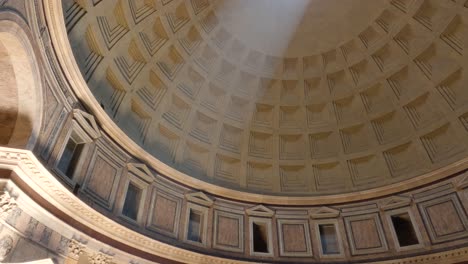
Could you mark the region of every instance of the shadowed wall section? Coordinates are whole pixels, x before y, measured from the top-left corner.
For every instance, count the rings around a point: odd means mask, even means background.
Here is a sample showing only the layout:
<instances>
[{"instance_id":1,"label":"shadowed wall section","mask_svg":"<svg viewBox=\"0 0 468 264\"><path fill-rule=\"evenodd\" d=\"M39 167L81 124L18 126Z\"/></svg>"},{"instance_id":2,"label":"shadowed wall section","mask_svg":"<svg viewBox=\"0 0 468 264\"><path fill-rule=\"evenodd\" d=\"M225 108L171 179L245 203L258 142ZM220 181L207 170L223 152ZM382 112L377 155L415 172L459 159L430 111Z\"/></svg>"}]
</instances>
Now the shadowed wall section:
<instances>
[{"instance_id":1,"label":"shadowed wall section","mask_svg":"<svg viewBox=\"0 0 468 264\"><path fill-rule=\"evenodd\" d=\"M13 134L17 119L18 101L17 91L15 78L15 74L10 57L8 50L7 50L4 45L0 40L0 93L2 97L2 102L0 112L0 145L8 145Z\"/></svg>"},{"instance_id":2,"label":"shadowed wall section","mask_svg":"<svg viewBox=\"0 0 468 264\"><path fill-rule=\"evenodd\" d=\"M32 149L37 139L41 124L42 116L42 86L40 73L32 46L26 33L15 23L8 21L1 21L0 26L0 65L1 63L0 94L2 101L0 115L0 139L1 145Z\"/></svg>"}]
</instances>

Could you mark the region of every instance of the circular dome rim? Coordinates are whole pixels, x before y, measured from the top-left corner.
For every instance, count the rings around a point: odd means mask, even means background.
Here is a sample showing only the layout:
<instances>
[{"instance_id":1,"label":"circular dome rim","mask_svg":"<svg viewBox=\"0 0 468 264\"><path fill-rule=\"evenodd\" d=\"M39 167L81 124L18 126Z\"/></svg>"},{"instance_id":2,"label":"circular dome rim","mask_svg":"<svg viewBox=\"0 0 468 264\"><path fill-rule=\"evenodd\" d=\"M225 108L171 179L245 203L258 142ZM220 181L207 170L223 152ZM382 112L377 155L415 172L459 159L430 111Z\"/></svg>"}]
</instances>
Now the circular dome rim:
<instances>
[{"instance_id":1,"label":"circular dome rim","mask_svg":"<svg viewBox=\"0 0 468 264\"><path fill-rule=\"evenodd\" d=\"M163 176L186 186L221 197L240 201L281 205L312 205L335 204L369 199L388 195L411 189L440 180L464 169L468 168L468 157L432 171L401 181L378 187L357 191L353 191L341 194L319 194L312 196L295 196L262 194L232 189L211 183L192 177L161 161L146 151L129 137L108 115L100 106L83 77L75 59L68 37L62 10L62 2L58 0L50 0L47 18L51 34L51 41L56 50L56 54L64 74L68 82L75 94L80 100L93 114L103 130L115 141L121 146L128 150L128 153L145 162Z\"/></svg>"}]
</instances>

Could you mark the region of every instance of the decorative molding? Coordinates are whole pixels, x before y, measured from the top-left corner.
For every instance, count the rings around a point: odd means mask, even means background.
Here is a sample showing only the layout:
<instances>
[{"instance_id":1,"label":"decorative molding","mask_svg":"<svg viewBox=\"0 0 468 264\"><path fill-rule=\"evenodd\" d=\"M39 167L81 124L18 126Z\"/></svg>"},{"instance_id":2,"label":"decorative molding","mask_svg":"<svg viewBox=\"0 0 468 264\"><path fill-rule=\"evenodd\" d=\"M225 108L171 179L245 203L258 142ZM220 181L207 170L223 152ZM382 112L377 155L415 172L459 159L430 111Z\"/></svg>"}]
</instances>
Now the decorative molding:
<instances>
[{"instance_id":1,"label":"decorative molding","mask_svg":"<svg viewBox=\"0 0 468 264\"><path fill-rule=\"evenodd\" d=\"M460 189L464 189L468 187L468 171L467 171L465 172L464 172L460 179L455 182L454 183L457 189L462 190Z\"/></svg>"},{"instance_id":2,"label":"decorative molding","mask_svg":"<svg viewBox=\"0 0 468 264\"><path fill-rule=\"evenodd\" d=\"M462 263L466 261L466 257L468 254L468 247L465 247L457 249L419 256L416 256L394 260L380 261L376 262L372 262L372 264L396 264L419 263L429 264L452 263Z\"/></svg>"},{"instance_id":3,"label":"decorative molding","mask_svg":"<svg viewBox=\"0 0 468 264\"><path fill-rule=\"evenodd\" d=\"M410 205L412 200L411 199L410 197L402 196L393 196L379 203L381 209L386 210L394 209Z\"/></svg>"},{"instance_id":4,"label":"decorative molding","mask_svg":"<svg viewBox=\"0 0 468 264\"><path fill-rule=\"evenodd\" d=\"M78 124L94 139L98 139L101 135L100 130L93 116L81 110L77 109L73 109L73 116L75 120L77 120Z\"/></svg>"},{"instance_id":5,"label":"decorative molding","mask_svg":"<svg viewBox=\"0 0 468 264\"><path fill-rule=\"evenodd\" d=\"M112 257L108 255L101 252L98 253L93 255L89 257L89 263L92 264L111 264L113 259Z\"/></svg>"},{"instance_id":6,"label":"decorative molding","mask_svg":"<svg viewBox=\"0 0 468 264\"><path fill-rule=\"evenodd\" d=\"M6 259L6 258L12 250L13 248L14 240L12 236L10 235L4 235L0 240L0 261L2 261Z\"/></svg>"},{"instance_id":7,"label":"decorative molding","mask_svg":"<svg viewBox=\"0 0 468 264\"><path fill-rule=\"evenodd\" d=\"M263 205L258 205L247 209L246 210L246 214L250 216L268 217L272 217L275 213L274 211Z\"/></svg>"},{"instance_id":8,"label":"decorative molding","mask_svg":"<svg viewBox=\"0 0 468 264\"><path fill-rule=\"evenodd\" d=\"M338 217L340 215L340 211L332 208L323 206L323 207L318 208L314 209L310 209L309 213L311 217L311 218L315 219L334 218Z\"/></svg>"},{"instance_id":9,"label":"decorative molding","mask_svg":"<svg viewBox=\"0 0 468 264\"><path fill-rule=\"evenodd\" d=\"M72 239L68 241L68 255L73 258L76 259L77 259L83 254L85 250L85 246L76 240Z\"/></svg>"},{"instance_id":10,"label":"decorative molding","mask_svg":"<svg viewBox=\"0 0 468 264\"><path fill-rule=\"evenodd\" d=\"M150 183L154 180L154 176L153 175L149 169L145 164L137 163L128 163L127 165L128 171L133 173L137 176L141 178L143 180L148 183Z\"/></svg>"},{"instance_id":11,"label":"decorative molding","mask_svg":"<svg viewBox=\"0 0 468 264\"><path fill-rule=\"evenodd\" d=\"M96 211L75 196L52 175L43 166L30 150L24 150L0 147L0 168L8 168L13 170L18 176L19 181L27 182L32 190L44 199L55 206L73 220L79 222L84 226L102 234L110 239L123 243L131 248L135 248L155 256L162 256L178 262L187 263L214 263L218 264L245 263L240 261L205 255L176 247L150 238L119 224Z\"/></svg>"},{"instance_id":12,"label":"decorative molding","mask_svg":"<svg viewBox=\"0 0 468 264\"><path fill-rule=\"evenodd\" d=\"M140 249L155 255L176 257L178 261L189 262L193 262L193 258L202 263L242 263L241 261L229 260L205 255L180 249L157 241L126 228L97 212L74 196L55 179L41 164L30 151L13 149L0 147L0 167L13 169L18 176L19 180L28 182L31 188L46 200L55 204L59 210L66 212L68 216L79 221L84 225L89 227L125 244L131 246L136 246ZM250 209L252 210L256 208L264 212L269 210L274 212L261 204Z\"/></svg>"},{"instance_id":13,"label":"decorative molding","mask_svg":"<svg viewBox=\"0 0 468 264\"><path fill-rule=\"evenodd\" d=\"M5 219L13 209L15 209L17 206L16 200L10 195L9 191L5 190L4 191L1 195L0 193L0 217L3 219Z\"/></svg>"},{"instance_id":14,"label":"decorative molding","mask_svg":"<svg viewBox=\"0 0 468 264\"><path fill-rule=\"evenodd\" d=\"M209 207L215 202L205 194L202 192L197 192L195 193L190 193L185 195L185 198L189 201Z\"/></svg>"}]
</instances>

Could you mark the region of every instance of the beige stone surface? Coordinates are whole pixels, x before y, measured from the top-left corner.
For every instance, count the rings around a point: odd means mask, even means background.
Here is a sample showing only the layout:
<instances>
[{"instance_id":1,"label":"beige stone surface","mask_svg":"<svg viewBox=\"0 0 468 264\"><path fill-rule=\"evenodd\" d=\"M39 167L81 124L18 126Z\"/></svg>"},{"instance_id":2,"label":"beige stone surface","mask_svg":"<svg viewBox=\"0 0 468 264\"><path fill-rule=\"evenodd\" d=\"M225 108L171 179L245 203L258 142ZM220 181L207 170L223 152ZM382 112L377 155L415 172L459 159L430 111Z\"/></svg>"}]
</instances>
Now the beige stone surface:
<instances>
[{"instance_id":1,"label":"beige stone surface","mask_svg":"<svg viewBox=\"0 0 468 264\"><path fill-rule=\"evenodd\" d=\"M15 79L15 75L8 51L0 41L0 93L3 97L0 111L0 145L7 145L9 142L12 135L17 118L18 99Z\"/></svg>"},{"instance_id":2,"label":"beige stone surface","mask_svg":"<svg viewBox=\"0 0 468 264\"><path fill-rule=\"evenodd\" d=\"M203 185L198 179L236 190L288 196L312 196L359 191L400 182L431 171L461 159L467 155L467 93L463 84L467 81L465 70L467 60L463 50L468 45L465 7L461 1L371 1L367 0L219 1L193 1L176 0L162 3L149 1L140 3L104 1L94 4L70 1L64 2L64 16L74 57L94 98L84 102L96 106L98 120L107 113L105 125L121 143L130 146L134 153L178 180L189 177L188 181Z\"/></svg>"}]
</instances>

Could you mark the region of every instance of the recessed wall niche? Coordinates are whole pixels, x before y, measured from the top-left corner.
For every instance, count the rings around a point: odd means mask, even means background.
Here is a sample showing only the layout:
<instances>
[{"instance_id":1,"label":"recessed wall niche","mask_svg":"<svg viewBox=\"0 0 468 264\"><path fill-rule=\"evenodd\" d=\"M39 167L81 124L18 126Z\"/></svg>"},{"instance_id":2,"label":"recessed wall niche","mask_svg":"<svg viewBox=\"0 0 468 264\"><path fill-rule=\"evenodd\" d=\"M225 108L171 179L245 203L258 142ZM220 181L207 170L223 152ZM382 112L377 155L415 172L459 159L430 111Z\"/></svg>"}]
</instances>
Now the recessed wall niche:
<instances>
[{"instance_id":1,"label":"recessed wall niche","mask_svg":"<svg viewBox=\"0 0 468 264\"><path fill-rule=\"evenodd\" d=\"M64 138L63 142L61 146L54 162L54 170L64 179L66 183L72 186L81 179L75 179L75 175L80 174L80 164L84 161L80 158L86 155L90 147L90 144L101 135L98 129L93 116L80 110L75 109L73 112L73 119L70 120L70 127Z\"/></svg>"},{"instance_id":2,"label":"recessed wall niche","mask_svg":"<svg viewBox=\"0 0 468 264\"><path fill-rule=\"evenodd\" d=\"M394 239L395 244L397 251L413 249L417 248L422 246L421 242L422 242L421 236L419 230L416 228L413 215L409 208L402 208L394 210L387 212L387 220L390 226L391 232Z\"/></svg>"},{"instance_id":3,"label":"recessed wall niche","mask_svg":"<svg viewBox=\"0 0 468 264\"><path fill-rule=\"evenodd\" d=\"M86 143L76 132L72 131L72 132L68 138L58 161L57 165L57 169L65 176L71 179L73 178L73 174L80 159L81 154L86 144Z\"/></svg>"},{"instance_id":4,"label":"recessed wall niche","mask_svg":"<svg viewBox=\"0 0 468 264\"><path fill-rule=\"evenodd\" d=\"M129 163L127 165L128 171L124 181L124 187L121 191L122 195L121 200L117 205L118 210L122 218L133 223L138 223L142 220L148 186L153 180L153 176L149 169L143 164Z\"/></svg>"},{"instance_id":5,"label":"recessed wall niche","mask_svg":"<svg viewBox=\"0 0 468 264\"><path fill-rule=\"evenodd\" d=\"M321 258L339 258L344 256L343 249L341 242L341 237L340 233L338 229L338 221L331 219L320 220L316 221L314 226L317 240L319 244L318 246L319 250L319 254Z\"/></svg>"},{"instance_id":6,"label":"recessed wall niche","mask_svg":"<svg viewBox=\"0 0 468 264\"><path fill-rule=\"evenodd\" d=\"M269 208L262 205L258 205L253 207L246 210L246 213L249 217L249 224L248 228L249 236L249 243L250 255L255 256L270 256L270 257L274 255L273 248L272 218L275 212Z\"/></svg>"},{"instance_id":7,"label":"recessed wall niche","mask_svg":"<svg viewBox=\"0 0 468 264\"><path fill-rule=\"evenodd\" d=\"M273 256L272 228L271 219L256 217L249 218L250 236L250 254L256 256Z\"/></svg>"},{"instance_id":8,"label":"recessed wall niche","mask_svg":"<svg viewBox=\"0 0 468 264\"><path fill-rule=\"evenodd\" d=\"M133 220L137 220L138 210L138 208L141 202L141 198L142 190L134 184L131 181L128 185L122 210L122 215L129 218Z\"/></svg>"},{"instance_id":9,"label":"recessed wall niche","mask_svg":"<svg viewBox=\"0 0 468 264\"><path fill-rule=\"evenodd\" d=\"M332 224L319 224L318 227L320 238L321 244L322 254L326 255L335 254L339 254L340 252L338 245L338 242L336 229L334 225Z\"/></svg>"},{"instance_id":10,"label":"recessed wall niche","mask_svg":"<svg viewBox=\"0 0 468 264\"><path fill-rule=\"evenodd\" d=\"M204 215L202 211L198 211L190 208L189 213L188 223L187 236L187 240L191 241L196 242L202 243L202 237L204 229L202 223L204 219Z\"/></svg>"},{"instance_id":11,"label":"recessed wall niche","mask_svg":"<svg viewBox=\"0 0 468 264\"><path fill-rule=\"evenodd\" d=\"M200 245L206 245L207 241L206 242L207 226L208 212L208 208L194 204L188 204L186 214L186 224L184 238L185 242L192 243Z\"/></svg>"},{"instance_id":12,"label":"recessed wall niche","mask_svg":"<svg viewBox=\"0 0 468 264\"><path fill-rule=\"evenodd\" d=\"M196 193L192 193L184 195L188 201L186 206L185 217L185 224L184 241L188 243L194 244L200 246L207 246L208 240L208 221L210 209L209 207L213 204L213 200L212 200L202 192L198 192Z\"/></svg>"}]
</instances>

